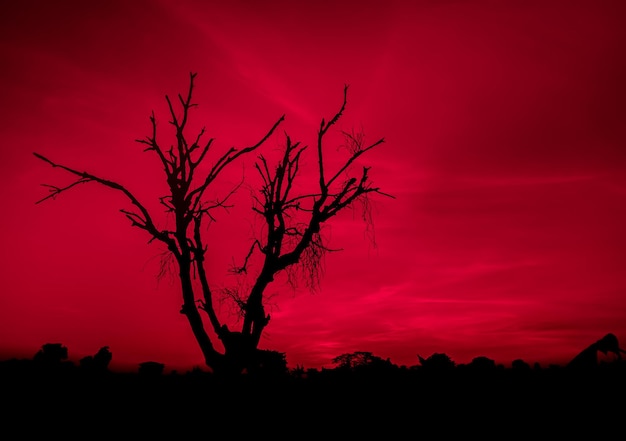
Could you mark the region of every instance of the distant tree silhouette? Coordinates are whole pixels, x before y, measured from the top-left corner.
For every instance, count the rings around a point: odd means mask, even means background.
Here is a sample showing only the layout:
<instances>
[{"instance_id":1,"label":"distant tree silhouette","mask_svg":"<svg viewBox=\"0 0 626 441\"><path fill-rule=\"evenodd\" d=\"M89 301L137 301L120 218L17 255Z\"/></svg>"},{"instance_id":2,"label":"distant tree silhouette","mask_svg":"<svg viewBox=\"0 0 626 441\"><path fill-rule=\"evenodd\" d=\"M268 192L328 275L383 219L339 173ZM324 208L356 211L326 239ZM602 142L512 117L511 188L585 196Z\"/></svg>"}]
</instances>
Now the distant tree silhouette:
<instances>
[{"instance_id":1,"label":"distant tree silhouette","mask_svg":"<svg viewBox=\"0 0 626 441\"><path fill-rule=\"evenodd\" d=\"M453 370L456 366L456 364L447 354L443 353L433 353L432 355L425 359L419 355L418 356L421 366L424 369L435 372L445 372Z\"/></svg>"},{"instance_id":2,"label":"distant tree silhouette","mask_svg":"<svg viewBox=\"0 0 626 441\"><path fill-rule=\"evenodd\" d=\"M512 361L511 368L517 371L522 371L526 372L531 370L531 366L526 362L522 359L516 359Z\"/></svg>"},{"instance_id":3,"label":"distant tree silhouette","mask_svg":"<svg viewBox=\"0 0 626 441\"><path fill-rule=\"evenodd\" d=\"M370 352L362 351L357 351L350 353L345 353L333 358L331 363L337 365L336 369L341 369L353 371L362 371L367 370L371 372L374 371L383 371L394 366L389 359L384 359L374 355Z\"/></svg>"},{"instance_id":4,"label":"distant tree silhouette","mask_svg":"<svg viewBox=\"0 0 626 441\"><path fill-rule=\"evenodd\" d=\"M86 371L99 373L108 371L109 364L112 359L112 354L110 351L108 346L101 347L95 355L83 357L79 362L79 366Z\"/></svg>"},{"instance_id":5,"label":"distant tree silhouette","mask_svg":"<svg viewBox=\"0 0 626 441\"><path fill-rule=\"evenodd\" d=\"M64 361L68 359L68 348L60 343L47 343L42 345L41 349L34 355L33 360L34 362L52 366L61 364Z\"/></svg>"},{"instance_id":6,"label":"distant tree silhouette","mask_svg":"<svg viewBox=\"0 0 626 441\"><path fill-rule=\"evenodd\" d=\"M153 361L147 361L139 364L138 373L139 375L151 377L161 376L164 372L165 364L159 362Z\"/></svg>"},{"instance_id":7,"label":"distant tree silhouette","mask_svg":"<svg viewBox=\"0 0 626 441\"><path fill-rule=\"evenodd\" d=\"M495 361L485 356L477 356L472 359L468 366L473 369L482 371L495 369L496 365Z\"/></svg>"},{"instance_id":8,"label":"distant tree silhouette","mask_svg":"<svg viewBox=\"0 0 626 441\"><path fill-rule=\"evenodd\" d=\"M360 157L384 142L383 138L368 144L362 132L341 132L343 147L348 156L331 170L326 155L328 135L346 110L348 86L344 86L342 107L329 119L321 119L313 151L316 157L313 179L308 187L299 186L301 161L307 147L295 142L286 133L284 147L278 161L273 164L262 155L258 155L256 170L263 184L252 198L252 209L264 222L263 232L254 240L241 264L233 267L233 273L252 276L251 288L247 291L232 289L224 291L238 308L242 319L239 330L232 330L217 316L216 298L205 268L207 245L203 236L207 225L214 221L214 210L228 208L229 200L239 186L216 200L207 200L206 195L224 171L239 158L257 151L272 135L285 118L283 114L259 141L245 148L231 147L209 164L208 156L213 150L213 139L204 142L205 128L192 137L188 132L189 111L198 105L192 101L196 74L191 72L187 95L178 94L179 112L166 94L166 100L174 133L174 141L171 148L157 136L157 123L154 113L150 116L151 132L146 138L136 140L159 159L169 191L158 199L165 212L172 215L175 224L168 228L158 226L153 213L126 187L117 182L51 160L35 151L35 156L49 165L75 176L76 180L69 185L61 186L45 184L50 193L36 203L53 199L62 193L85 183L96 183L123 194L132 207L121 210L133 226L145 231L152 242L161 243L177 265L182 297L181 313L185 315L208 367L215 373L239 373L258 366L263 355L258 349L260 338L271 317L266 311L266 289L278 273L286 272L291 282L303 281L313 288L321 276L321 262L326 252L331 251L322 234L322 227L338 213L358 203L363 203L365 221L371 221L367 196L374 193L393 198L371 184L368 166L356 172L352 170ZM220 352L210 331L221 340L224 350ZM198 294L192 282L195 275L201 281Z\"/></svg>"},{"instance_id":9,"label":"distant tree silhouette","mask_svg":"<svg viewBox=\"0 0 626 441\"><path fill-rule=\"evenodd\" d=\"M47 343L42 345L41 349L35 353L32 360L33 366L38 372L68 372L76 367L73 362L69 360L67 347L60 343Z\"/></svg>"},{"instance_id":10,"label":"distant tree silhouette","mask_svg":"<svg viewBox=\"0 0 626 441\"><path fill-rule=\"evenodd\" d=\"M256 364L247 368L249 372L254 375L258 375L266 377L276 377L287 376L289 372L285 353L271 350L262 350L260 349L257 351Z\"/></svg>"}]
</instances>

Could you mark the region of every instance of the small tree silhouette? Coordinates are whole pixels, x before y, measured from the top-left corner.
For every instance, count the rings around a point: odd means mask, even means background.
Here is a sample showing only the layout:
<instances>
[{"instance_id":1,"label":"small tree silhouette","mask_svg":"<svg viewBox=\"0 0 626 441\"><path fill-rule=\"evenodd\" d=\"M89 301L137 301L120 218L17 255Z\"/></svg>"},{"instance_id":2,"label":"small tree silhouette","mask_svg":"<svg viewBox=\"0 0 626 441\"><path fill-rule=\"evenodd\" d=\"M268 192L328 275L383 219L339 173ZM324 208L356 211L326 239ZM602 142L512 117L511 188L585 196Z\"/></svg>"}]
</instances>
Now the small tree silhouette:
<instances>
[{"instance_id":1,"label":"small tree silhouette","mask_svg":"<svg viewBox=\"0 0 626 441\"><path fill-rule=\"evenodd\" d=\"M65 186L45 184L50 193L36 203L54 198L79 184L94 182L121 193L133 207L120 210L134 226L150 235L150 242L161 243L177 264L182 297L181 313L185 315L208 367L215 373L238 373L258 366L263 355L257 348L262 334L271 319L265 310L265 290L279 272L287 271L291 281L304 279L313 287L320 277L321 261L328 248L321 233L322 226L340 212L362 201L366 220L370 221L367 196L374 193L392 198L370 184L369 167L364 167L358 172L351 171L359 158L385 141L381 139L367 144L362 133L342 131L347 158L336 168L329 171L325 157L327 137L346 109L348 86L344 86L342 107L329 119L321 119L314 150L316 161L312 190L298 192L296 182L300 174L301 159L307 148L285 134L285 143L281 158L273 165L263 155L259 155L256 169L262 182L259 192L253 196L253 209L264 222L264 231L252 243L242 264L232 268L236 274L247 275L252 272L253 262L257 256L258 267L251 276L253 280L249 291L230 290L226 292L241 311L241 329L233 331L218 318L214 293L205 268L207 245L204 238L205 226L214 220L213 211L229 207L228 202L237 187L220 199L208 201L205 196L224 170L241 157L256 151L270 138L284 119L283 114L259 141L245 148L230 148L207 166L208 155L213 149L213 138L203 142L204 128L191 138L187 132L190 110L197 106L192 100L196 73L191 73L187 95L177 95L181 110L177 112L170 98L166 96L174 134L174 143L168 150L157 136L157 122L153 112L150 118L152 132L146 138L137 140L149 152L156 155L164 171L169 192L158 198L166 213L173 214L174 224L169 228L159 227L153 215L129 189L117 182L55 162L38 153L33 153L37 158L76 177L75 181ZM216 348L207 329L208 324L223 344L223 354ZM201 286L199 295L195 290L192 281L196 274Z\"/></svg>"},{"instance_id":2,"label":"small tree silhouette","mask_svg":"<svg viewBox=\"0 0 626 441\"><path fill-rule=\"evenodd\" d=\"M353 371L362 371L366 370L372 372L384 371L394 367L393 363L388 359L384 359L375 355L370 352L362 351L358 351L351 353L345 353L333 358L332 363L337 365L337 369Z\"/></svg>"},{"instance_id":3,"label":"small tree silhouette","mask_svg":"<svg viewBox=\"0 0 626 441\"><path fill-rule=\"evenodd\" d=\"M91 372L100 373L108 371L108 366L112 358L112 354L110 351L108 346L103 346L94 356L87 356L82 358L79 363L81 369Z\"/></svg>"},{"instance_id":4,"label":"small tree silhouette","mask_svg":"<svg viewBox=\"0 0 626 441\"><path fill-rule=\"evenodd\" d=\"M37 372L42 373L46 372L63 373L68 373L72 371L75 366L68 358L68 348L60 343L47 343L42 346L40 350L36 352L32 359L33 365Z\"/></svg>"},{"instance_id":5,"label":"small tree silhouette","mask_svg":"<svg viewBox=\"0 0 626 441\"><path fill-rule=\"evenodd\" d=\"M513 360L511 364L511 368L517 371L519 371L526 372L531 370L531 366L526 362L522 359L517 359Z\"/></svg>"},{"instance_id":6,"label":"small tree silhouette","mask_svg":"<svg viewBox=\"0 0 626 441\"><path fill-rule=\"evenodd\" d=\"M467 366L472 369L480 371L489 371L495 369L496 365L495 361L485 356L478 356L473 358Z\"/></svg>"},{"instance_id":7,"label":"small tree silhouette","mask_svg":"<svg viewBox=\"0 0 626 441\"><path fill-rule=\"evenodd\" d=\"M45 343L41 348L33 357L33 361L40 364L48 366L55 366L59 365L64 361L68 359L68 348L60 343Z\"/></svg>"},{"instance_id":8,"label":"small tree silhouette","mask_svg":"<svg viewBox=\"0 0 626 441\"><path fill-rule=\"evenodd\" d=\"M420 363L422 368L432 372L447 372L451 371L456 367L456 363L445 353L434 353L425 359L419 355L418 356Z\"/></svg>"},{"instance_id":9,"label":"small tree silhouette","mask_svg":"<svg viewBox=\"0 0 626 441\"><path fill-rule=\"evenodd\" d=\"M147 361L139 364L138 374L147 377L159 377L164 373L165 364L159 362L151 361Z\"/></svg>"},{"instance_id":10,"label":"small tree silhouette","mask_svg":"<svg viewBox=\"0 0 626 441\"><path fill-rule=\"evenodd\" d=\"M270 350L257 350L257 365L248 367L248 372L255 375L265 377L285 377L290 373L287 365L286 354L281 352Z\"/></svg>"}]
</instances>

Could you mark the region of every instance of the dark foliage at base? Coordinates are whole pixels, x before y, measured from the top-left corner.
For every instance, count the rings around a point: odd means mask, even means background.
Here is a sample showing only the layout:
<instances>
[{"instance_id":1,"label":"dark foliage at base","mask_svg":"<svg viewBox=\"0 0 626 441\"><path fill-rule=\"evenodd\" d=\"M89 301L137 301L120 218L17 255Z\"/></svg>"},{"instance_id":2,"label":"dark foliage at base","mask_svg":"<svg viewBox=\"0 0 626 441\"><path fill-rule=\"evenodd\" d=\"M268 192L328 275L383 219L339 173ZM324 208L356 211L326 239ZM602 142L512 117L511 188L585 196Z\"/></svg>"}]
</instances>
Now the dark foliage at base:
<instances>
[{"instance_id":1,"label":"dark foliage at base","mask_svg":"<svg viewBox=\"0 0 626 441\"><path fill-rule=\"evenodd\" d=\"M62 437L72 439L119 437L194 439L203 434L214 438L333 439L382 438L389 440L423 437L428 439L478 436L482 439L528 438L553 439L602 433L619 436L626 430L622 422L626 413L626 362L619 357L610 362L598 362L596 352L607 348L593 343L567 366L532 367L522 360L514 360L508 369L485 357L476 357L468 365L457 364L443 352L424 358L418 356L421 365L401 367L368 352L342 354L334 359L335 368L318 370L299 367L288 370L284 354L268 351L268 361L252 372L234 377L219 376L197 369L184 373L165 373L164 364L152 361L141 363L135 373L112 372L107 368L113 354L104 346L94 356L84 357L77 366L67 360L68 349L57 343L48 343L30 360L11 359L0 363L0 390L3 407L0 433L13 439L28 436Z\"/></svg>"},{"instance_id":2,"label":"dark foliage at base","mask_svg":"<svg viewBox=\"0 0 626 441\"><path fill-rule=\"evenodd\" d=\"M74 370L15 374L3 373L2 384L5 422L24 433L63 433L67 437L82 428L104 435L124 434L141 436L170 434L174 439L184 439L208 426L241 436L277 431L275 438L292 439L291 435L307 433L334 439L339 436L384 435L386 439L397 439L403 431L441 431L441 435L482 434L482 438L503 439L506 433L520 435L542 432L542 439L589 430L623 431L620 422L625 414L626 368L621 364L582 373L556 367L537 370L505 369L432 371L415 369L402 369L372 372L335 369L305 376L243 376L237 379L220 378L204 372L191 372L184 374L152 375L83 372Z\"/></svg>"}]
</instances>

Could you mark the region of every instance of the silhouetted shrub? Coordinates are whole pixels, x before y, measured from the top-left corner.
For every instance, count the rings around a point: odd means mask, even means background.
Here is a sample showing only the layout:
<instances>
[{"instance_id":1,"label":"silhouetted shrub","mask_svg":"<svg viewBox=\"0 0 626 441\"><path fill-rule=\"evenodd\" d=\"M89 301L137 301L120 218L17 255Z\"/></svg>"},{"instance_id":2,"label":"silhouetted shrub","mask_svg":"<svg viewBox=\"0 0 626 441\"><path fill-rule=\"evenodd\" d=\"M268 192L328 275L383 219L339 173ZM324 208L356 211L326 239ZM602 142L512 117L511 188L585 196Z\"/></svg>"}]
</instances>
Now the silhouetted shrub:
<instances>
[{"instance_id":1,"label":"silhouetted shrub","mask_svg":"<svg viewBox=\"0 0 626 441\"><path fill-rule=\"evenodd\" d=\"M496 369L496 365L495 361L485 356L479 356L472 359L468 366L469 367L475 370L482 370L480 371L488 370Z\"/></svg>"},{"instance_id":2,"label":"silhouetted shrub","mask_svg":"<svg viewBox=\"0 0 626 441\"><path fill-rule=\"evenodd\" d=\"M360 351L343 354L332 359L333 364L337 365L336 369L357 371L361 372L366 370L370 372L377 371L383 371L393 367L393 365L388 358L386 360L374 355L370 352Z\"/></svg>"},{"instance_id":3,"label":"silhouetted shrub","mask_svg":"<svg viewBox=\"0 0 626 441\"><path fill-rule=\"evenodd\" d=\"M33 356L33 361L44 364L49 365L57 365L68 358L68 349L60 343L47 343L41 346L43 347Z\"/></svg>"},{"instance_id":4,"label":"silhouetted shrub","mask_svg":"<svg viewBox=\"0 0 626 441\"><path fill-rule=\"evenodd\" d=\"M285 376L289 374L289 371L286 358L286 354L281 352L270 350L256 350L256 362L249 372L249 374L267 376Z\"/></svg>"},{"instance_id":5,"label":"silhouetted shrub","mask_svg":"<svg viewBox=\"0 0 626 441\"><path fill-rule=\"evenodd\" d=\"M425 359L418 355L418 358L421 364L421 367L429 371L445 372L452 371L456 367L456 363L445 353L433 353L432 355Z\"/></svg>"},{"instance_id":6,"label":"silhouetted shrub","mask_svg":"<svg viewBox=\"0 0 626 441\"><path fill-rule=\"evenodd\" d=\"M147 361L139 364L138 374L145 376L160 376L164 373L165 364L153 361Z\"/></svg>"},{"instance_id":7,"label":"silhouetted shrub","mask_svg":"<svg viewBox=\"0 0 626 441\"><path fill-rule=\"evenodd\" d=\"M530 371L531 369L530 365L523 360L521 359L517 359L513 360L512 365L511 364L512 369L519 371Z\"/></svg>"},{"instance_id":8,"label":"silhouetted shrub","mask_svg":"<svg viewBox=\"0 0 626 441\"><path fill-rule=\"evenodd\" d=\"M306 372L304 367L300 365L296 365L296 367L290 370L290 375L291 375L295 378L296 378L300 379L305 377L306 376Z\"/></svg>"},{"instance_id":9,"label":"silhouetted shrub","mask_svg":"<svg viewBox=\"0 0 626 441\"><path fill-rule=\"evenodd\" d=\"M104 346L93 356L89 356L83 357L80 361L80 367L84 370L90 372L105 372L108 370L108 366L112 358L112 355L110 351L108 346Z\"/></svg>"}]
</instances>

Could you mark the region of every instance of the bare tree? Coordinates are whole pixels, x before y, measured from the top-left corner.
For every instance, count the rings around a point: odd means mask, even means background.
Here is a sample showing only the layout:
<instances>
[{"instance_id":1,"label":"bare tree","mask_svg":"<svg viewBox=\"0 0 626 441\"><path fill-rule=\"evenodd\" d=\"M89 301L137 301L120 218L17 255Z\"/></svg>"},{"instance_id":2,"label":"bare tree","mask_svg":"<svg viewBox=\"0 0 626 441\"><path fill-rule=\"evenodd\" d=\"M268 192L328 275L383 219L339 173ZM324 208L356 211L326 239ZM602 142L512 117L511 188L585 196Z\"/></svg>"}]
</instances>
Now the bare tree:
<instances>
[{"instance_id":1,"label":"bare tree","mask_svg":"<svg viewBox=\"0 0 626 441\"><path fill-rule=\"evenodd\" d=\"M216 201L208 202L205 197L207 190L227 167L242 156L254 152L269 139L284 120L283 114L256 144L240 149L232 147L219 156L208 168L208 172L200 174L198 167L206 161L214 139L201 141L205 134L204 128L192 139L186 132L190 111L196 105L192 100L196 73L190 73L189 88L186 96L178 94L179 112L166 94L166 99L175 133L175 144L166 151L157 136L157 123L154 113L150 116L151 134L137 142L144 145L146 151L157 155L165 172L169 193L158 198L166 211L174 215L173 229L158 228L146 206L124 186L114 181L55 162L38 153L33 153L37 158L78 178L70 184L63 187L47 184L50 193L36 203L41 203L83 183L95 182L124 194L133 207L120 210L134 227L144 230L151 238L164 244L177 264L183 303L180 312L186 316L208 367L215 373L239 373L253 370L261 364L264 352L258 349L260 338L271 317L265 312L266 289L280 271L299 268L315 280L324 254L328 251L320 231L323 224L344 209L374 193L392 197L371 185L366 166L352 178L347 173L359 157L385 141L381 139L371 144L365 144L363 135L344 132L349 157L335 170L327 171L324 158L324 145L328 132L342 116L346 108L348 87L344 88L342 105L330 120L321 119L315 150L317 158L317 181L312 192L296 193L294 184L299 175L301 159L306 148L285 134L285 144L278 162L271 166L263 155L259 155L256 168L262 183L258 195L253 195L253 210L263 219L264 229L251 246L241 265L234 268L237 274L248 274L253 260L260 261L260 269L255 272L249 292L228 292L241 312L241 330L231 330L218 317L215 297L205 269L205 255L207 247L203 240L204 227L213 219L212 210L225 207L235 190ZM223 354L215 347L206 326L210 326L224 346ZM198 277L201 292L196 294L193 283L194 276Z\"/></svg>"}]
</instances>

